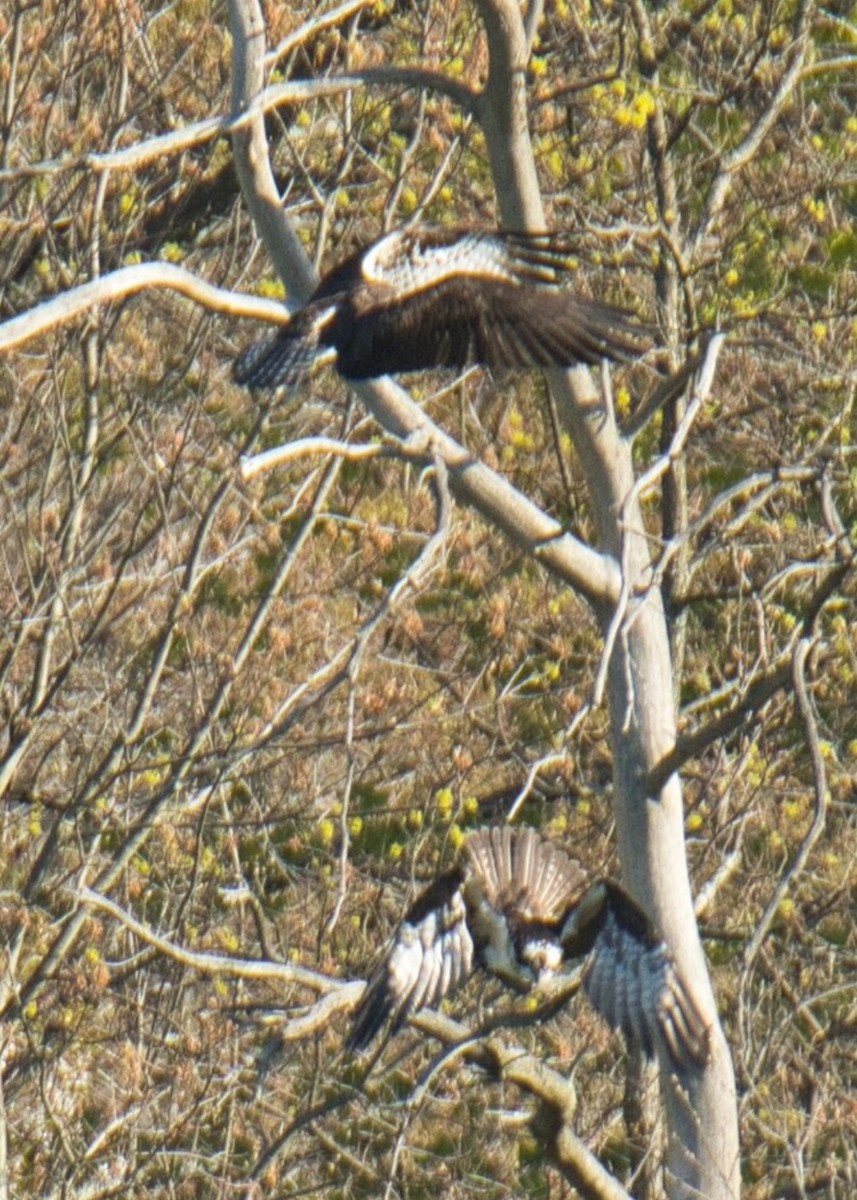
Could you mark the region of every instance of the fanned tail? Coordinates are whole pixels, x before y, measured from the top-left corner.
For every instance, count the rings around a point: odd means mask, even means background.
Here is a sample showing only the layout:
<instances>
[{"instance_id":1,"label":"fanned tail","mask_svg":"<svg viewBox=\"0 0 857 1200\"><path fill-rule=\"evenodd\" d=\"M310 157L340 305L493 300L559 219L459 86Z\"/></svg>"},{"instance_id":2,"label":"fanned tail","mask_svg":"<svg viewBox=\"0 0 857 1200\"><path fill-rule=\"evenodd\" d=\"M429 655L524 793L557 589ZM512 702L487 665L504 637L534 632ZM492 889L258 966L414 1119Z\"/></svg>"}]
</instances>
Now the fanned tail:
<instances>
[{"instance_id":1,"label":"fanned tail","mask_svg":"<svg viewBox=\"0 0 857 1200\"><path fill-rule=\"evenodd\" d=\"M233 377L236 383L254 389L272 389L284 386L294 386L310 368L318 355L318 344L303 338L288 335L287 329L268 336L251 344L239 355L233 366Z\"/></svg>"},{"instance_id":2,"label":"fanned tail","mask_svg":"<svg viewBox=\"0 0 857 1200\"><path fill-rule=\"evenodd\" d=\"M505 826L477 830L467 838L465 849L489 902L500 909L511 903L526 911L528 916L541 920L557 919L569 906L582 887L584 876L578 864L557 847L541 839L534 830L527 828L515 829Z\"/></svg>"}]
</instances>

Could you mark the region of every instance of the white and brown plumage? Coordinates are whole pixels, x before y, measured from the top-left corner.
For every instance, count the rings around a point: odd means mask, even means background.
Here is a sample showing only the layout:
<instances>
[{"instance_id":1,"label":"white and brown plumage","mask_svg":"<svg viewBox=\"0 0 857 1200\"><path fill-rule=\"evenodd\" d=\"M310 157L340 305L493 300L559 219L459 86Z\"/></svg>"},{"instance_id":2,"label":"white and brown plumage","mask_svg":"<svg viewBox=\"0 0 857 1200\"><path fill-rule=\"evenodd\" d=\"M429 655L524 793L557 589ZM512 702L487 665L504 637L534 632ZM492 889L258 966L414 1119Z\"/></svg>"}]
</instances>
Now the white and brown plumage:
<instances>
[{"instance_id":1,"label":"white and brown plumage","mask_svg":"<svg viewBox=\"0 0 857 1200\"><path fill-rule=\"evenodd\" d=\"M485 365L493 372L526 367L563 367L605 359L626 360L638 357L646 347L643 332L623 310L560 286L570 273L571 247L558 236L416 225L391 232L352 255L323 278L309 300L278 332L248 346L234 363L234 380L251 388L291 386L318 361L333 361L339 374L350 381L439 367L462 368L471 363Z\"/></svg>"},{"instance_id":2,"label":"white and brown plumage","mask_svg":"<svg viewBox=\"0 0 857 1200\"><path fill-rule=\"evenodd\" d=\"M588 886L580 865L532 830L503 827L478 830L467 837L459 864L430 885L409 910L372 975L355 1014L348 1040L350 1048L365 1048L388 1020L394 1033L412 1013L451 994L478 964L522 992L553 975L565 962L588 955L582 984L596 1011L651 1058L662 1045L676 1067L700 1066L708 1060L709 1027L679 974L668 949L641 910L618 884L605 879Z\"/></svg>"}]
</instances>

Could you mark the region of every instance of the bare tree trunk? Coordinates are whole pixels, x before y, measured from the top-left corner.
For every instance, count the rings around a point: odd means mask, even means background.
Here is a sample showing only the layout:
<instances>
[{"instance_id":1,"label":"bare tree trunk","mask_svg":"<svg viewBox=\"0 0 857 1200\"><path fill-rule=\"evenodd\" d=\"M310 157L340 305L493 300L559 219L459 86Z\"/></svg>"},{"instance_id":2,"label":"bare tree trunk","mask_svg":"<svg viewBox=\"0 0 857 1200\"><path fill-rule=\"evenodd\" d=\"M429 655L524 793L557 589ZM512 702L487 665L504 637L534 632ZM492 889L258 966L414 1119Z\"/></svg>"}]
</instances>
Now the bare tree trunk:
<instances>
[{"instance_id":1,"label":"bare tree trunk","mask_svg":"<svg viewBox=\"0 0 857 1200\"><path fill-rule=\"evenodd\" d=\"M682 1198L703 1196L725 1200L739 1193L737 1111L731 1057L721 1030L695 920L684 846L682 793L678 775L671 776L657 797L649 797L645 783L648 768L673 746L675 738L674 707L669 641L659 589L650 589L643 600L629 605L624 634L617 639L610 663L608 682L618 844L624 877L630 889L654 917L672 949L684 977L691 981L698 1001L712 1018L713 1058L706 1071L680 1081L662 1069L669 1136L667 1162L669 1195ZM648 567L645 541L638 528L625 534L637 548L625 557L631 561L627 582L633 594L636 581L644 582Z\"/></svg>"},{"instance_id":2,"label":"bare tree trunk","mask_svg":"<svg viewBox=\"0 0 857 1200\"><path fill-rule=\"evenodd\" d=\"M667 1185L671 1197L731 1200L740 1190L737 1108L731 1056L720 1026L696 923L685 854L681 787L677 774L670 777L656 798L646 794L647 772L676 742L674 683L668 632L659 588L651 588L634 598L647 582L650 563L639 504L625 504L635 484L630 445L595 392L589 370L577 369L551 381L561 417L572 437L587 482L601 549L623 565L628 610L609 662L608 686L618 842L624 877L631 892L657 922L712 1025L713 1059L704 1073L680 1082L661 1064L668 1128ZM491 67L483 98L487 110L483 121L503 223L512 227L545 228L526 122L524 91L516 86L527 45L519 9L514 0L478 0L488 36ZM599 615L606 635L613 614L603 610Z\"/></svg>"}]
</instances>

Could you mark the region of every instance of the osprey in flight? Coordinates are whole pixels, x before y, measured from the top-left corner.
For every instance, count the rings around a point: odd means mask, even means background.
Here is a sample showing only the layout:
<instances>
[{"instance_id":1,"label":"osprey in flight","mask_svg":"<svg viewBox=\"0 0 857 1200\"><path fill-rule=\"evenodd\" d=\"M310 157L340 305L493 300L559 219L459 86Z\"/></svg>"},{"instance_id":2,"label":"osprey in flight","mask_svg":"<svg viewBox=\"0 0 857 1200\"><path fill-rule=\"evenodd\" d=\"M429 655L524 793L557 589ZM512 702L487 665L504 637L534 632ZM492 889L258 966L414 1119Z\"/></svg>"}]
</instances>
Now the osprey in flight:
<instances>
[{"instance_id":1,"label":"osprey in flight","mask_svg":"<svg viewBox=\"0 0 857 1200\"><path fill-rule=\"evenodd\" d=\"M702 1066L709 1056L709 1026L680 977L666 944L657 936L643 912L617 884L606 879L589 886L579 864L530 829L503 827L477 830L466 838L460 864L430 885L410 908L369 980L354 1017L347 1045L354 1050L367 1046L388 1019L393 1033L419 1008L437 1003L467 978L476 963L522 992L552 976L566 961L588 955L583 986L593 1006L605 1020L651 1057L660 1043L676 1067Z\"/></svg>"},{"instance_id":2,"label":"osprey in flight","mask_svg":"<svg viewBox=\"0 0 857 1200\"><path fill-rule=\"evenodd\" d=\"M627 360L638 357L645 349L645 335L624 310L560 287L571 268L571 247L553 235L499 232L418 225L389 233L350 256L323 278L308 301L279 331L251 344L237 358L232 372L237 383L261 390L293 385L318 361L333 361L339 374L349 380L363 380L394 373L481 363L493 372L526 367L567 367L581 363L594 364L605 358Z\"/></svg>"}]
</instances>

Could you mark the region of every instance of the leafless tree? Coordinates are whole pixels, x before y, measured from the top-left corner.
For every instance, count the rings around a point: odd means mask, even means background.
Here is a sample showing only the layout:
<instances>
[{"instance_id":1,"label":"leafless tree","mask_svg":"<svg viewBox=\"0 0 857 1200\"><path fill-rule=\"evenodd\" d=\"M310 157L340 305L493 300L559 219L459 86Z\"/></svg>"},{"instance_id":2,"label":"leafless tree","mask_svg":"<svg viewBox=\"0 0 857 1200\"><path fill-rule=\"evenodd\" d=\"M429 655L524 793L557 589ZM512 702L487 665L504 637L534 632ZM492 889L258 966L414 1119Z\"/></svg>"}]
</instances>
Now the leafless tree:
<instances>
[{"instance_id":1,"label":"leafless tree","mask_svg":"<svg viewBox=\"0 0 857 1200\"><path fill-rule=\"evenodd\" d=\"M571 4L379 5L350 0L327 11L270 11L232 0L230 33L205 9L100 7L88 16L18 4L4 26L0 384L2 391L0 790L3 802L0 1195L287 1194L289 1189L381 1194L521 1194L530 1139L549 1152L548 1188L605 1196L669 1195L736 1196L740 1114L752 1195L847 1195L857 1170L846 1117L853 996L854 733L847 706L853 675L853 236L847 219L854 151L852 23L816 6L629 5L586 15ZM336 1054L372 951L463 824L518 816L523 809L599 869L616 843L622 879L662 929L712 1024L714 1058L697 1078L660 1077L668 1137L664 1165L636 1063L622 1091L619 1047L571 1001L576 1029L480 992L461 998L470 1026L425 1012L371 1074ZM270 261L291 302L307 296L319 266L407 215L444 217L455 214L518 228L575 228L584 277L658 316L658 352L603 378L583 369L548 380L482 381L477 372L428 396L386 380L348 392L329 374L264 410L228 382L228 360L257 327L235 318L284 319L272 280L249 296ZM696 927L703 919L727 1046Z\"/></svg>"}]
</instances>

